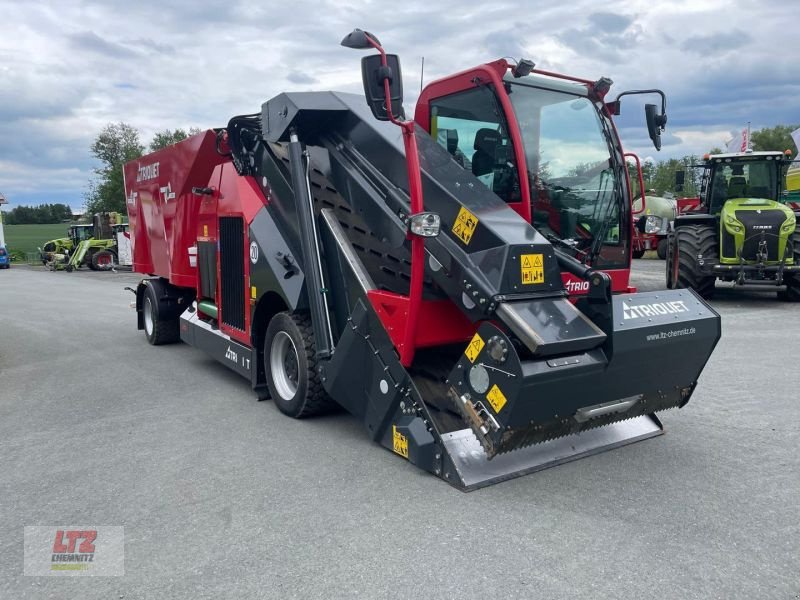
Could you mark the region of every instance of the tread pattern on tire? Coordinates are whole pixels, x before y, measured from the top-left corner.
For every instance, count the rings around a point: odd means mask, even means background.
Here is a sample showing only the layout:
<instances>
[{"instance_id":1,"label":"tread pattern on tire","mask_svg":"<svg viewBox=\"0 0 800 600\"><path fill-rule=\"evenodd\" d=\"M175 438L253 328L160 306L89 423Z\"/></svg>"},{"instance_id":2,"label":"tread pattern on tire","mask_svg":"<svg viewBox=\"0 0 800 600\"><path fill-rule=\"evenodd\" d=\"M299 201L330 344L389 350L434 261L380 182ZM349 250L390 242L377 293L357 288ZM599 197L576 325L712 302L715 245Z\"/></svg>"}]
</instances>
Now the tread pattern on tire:
<instances>
[{"instance_id":1,"label":"tread pattern on tire","mask_svg":"<svg viewBox=\"0 0 800 600\"><path fill-rule=\"evenodd\" d=\"M800 274L794 274L786 278L786 299L793 302L800 302ZM795 230L791 238L793 253L793 261L795 266L800 265L800 220L798 220Z\"/></svg>"},{"instance_id":2,"label":"tread pattern on tire","mask_svg":"<svg viewBox=\"0 0 800 600\"><path fill-rule=\"evenodd\" d=\"M298 413L289 416L299 419L332 412L337 405L330 397L325 390L317 368L318 364L315 355L315 348L313 328L309 315L298 313L284 312L279 314L285 315L293 321L299 332L302 339L302 349L305 354L307 365L307 371L306 375L308 383L304 402ZM265 362L269 361L267 345L265 346ZM266 339L266 343L271 343L271 339ZM270 372L267 377L272 377ZM302 350L297 348L298 352Z\"/></svg>"},{"instance_id":3,"label":"tread pattern on tire","mask_svg":"<svg viewBox=\"0 0 800 600\"><path fill-rule=\"evenodd\" d=\"M676 243L673 250L678 252L678 270L677 287L693 289L704 298L711 298L714 292L716 277L712 275L706 275L701 272L697 260L698 255L702 255L705 260L718 260L719 253L717 233L712 226L704 225L685 225L676 231Z\"/></svg>"}]
</instances>

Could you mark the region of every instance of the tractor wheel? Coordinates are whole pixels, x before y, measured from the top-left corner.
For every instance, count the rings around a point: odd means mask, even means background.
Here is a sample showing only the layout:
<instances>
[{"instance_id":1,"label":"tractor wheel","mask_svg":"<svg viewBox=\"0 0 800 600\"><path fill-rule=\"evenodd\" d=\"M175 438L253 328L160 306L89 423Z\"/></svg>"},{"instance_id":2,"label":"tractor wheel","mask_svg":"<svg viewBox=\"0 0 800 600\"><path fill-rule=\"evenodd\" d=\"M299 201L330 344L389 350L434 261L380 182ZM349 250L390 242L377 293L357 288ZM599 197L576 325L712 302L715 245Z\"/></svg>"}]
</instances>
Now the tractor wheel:
<instances>
[{"instance_id":1,"label":"tractor wheel","mask_svg":"<svg viewBox=\"0 0 800 600\"><path fill-rule=\"evenodd\" d=\"M145 291L142 305L144 329L147 341L152 345L160 345L178 342L180 338L178 318L166 320L160 319L158 310L159 302L154 289L152 285L148 285Z\"/></svg>"},{"instance_id":2,"label":"tractor wheel","mask_svg":"<svg viewBox=\"0 0 800 600\"><path fill-rule=\"evenodd\" d=\"M656 251L657 251L657 255L660 260L665 260L667 256L667 250L668 242L667 238L662 238L658 243Z\"/></svg>"},{"instance_id":3,"label":"tractor wheel","mask_svg":"<svg viewBox=\"0 0 800 600\"><path fill-rule=\"evenodd\" d=\"M74 268L72 265L68 264L65 267L65 271L69 273L73 272Z\"/></svg>"},{"instance_id":4,"label":"tractor wheel","mask_svg":"<svg viewBox=\"0 0 800 600\"><path fill-rule=\"evenodd\" d=\"M672 257L673 265L676 269L674 273L674 285L678 288L690 288L696 291L702 297L708 299L713 298L716 276L702 273L698 262L698 256L702 256L706 260L718 260L719 252L717 235L713 226L699 225L688 225L678 229L675 233L675 242L673 246L674 257Z\"/></svg>"},{"instance_id":5,"label":"tractor wheel","mask_svg":"<svg viewBox=\"0 0 800 600\"><path fill-rule=\"evenodd\" d=\"M323 387L318 371L315 356L315 345L311 321L308 316L289 312L280 312L275 315L270 322L266 332L264 346L264 364L267 383L271 397L281 412L293 418L301 418L329 411L333 404Z\"/></svg>"},{"instance_id":6,"label":"tractor wheel","mask_svg":"<svg viewBox=\"0 0 800 600\"><path fill-rule=\"evenodd\" d=\"M643 256L645 252L646 251L642 249L640 250L632 250L632 258L637 259L641 259Z\"/></svg>"},{"instance_id":7,"label":"tractor wheel","mask_svg":"<svg viewBox=\"0 0 800 600\"><path fill-rule=\"evenodd\" d=\"M99 251L93 254L91 260L91 268L98 271L106 271L113 270L117 265L117 258L114 252L109 250L102 250L104 251Z\"/></svg>"},{"instance_id":8,"label":"tractor wheel","mask_svg":"<svg viewBox=\"0 0 800 600\"><path fill-rule=\"evenodd\" d=\"M800 302L800 273L795 273L790 276L787 276L785 281L786 285L786 292L782 295L786 300L794 302ZM795 266L800 265L800 223L797 223L795 231L790 240L792 246L793 256L793 262Z\"/></svg>"},{"instance_id":9,"label":"tractor wheel","mask_svg":"<svg viewBox=\"0 0 800 600\"><path fill-rule=\"evenodd\" d=\"M666 271L666 285L667 289L674 289L678 286L676 284L677 270L677 261L676 259L677 255L675 251L675 234L670 234L667 239L667 253L665 261Z\"/></svg>"}]
</instances>

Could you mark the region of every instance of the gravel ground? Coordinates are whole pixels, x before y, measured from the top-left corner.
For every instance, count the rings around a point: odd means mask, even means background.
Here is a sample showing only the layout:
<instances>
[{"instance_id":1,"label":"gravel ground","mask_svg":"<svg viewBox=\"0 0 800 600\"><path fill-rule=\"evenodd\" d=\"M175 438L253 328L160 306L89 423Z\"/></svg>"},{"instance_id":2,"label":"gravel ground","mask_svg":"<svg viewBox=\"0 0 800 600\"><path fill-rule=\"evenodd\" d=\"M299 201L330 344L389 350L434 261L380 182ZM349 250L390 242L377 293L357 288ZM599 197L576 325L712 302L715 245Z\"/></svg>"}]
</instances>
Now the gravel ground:
<instances>
[{"instance_id":1,"label":"gravel ground","mask_svg":"<svg viewBox=\"0 0 800 600\"><path fill-rule=\"evenodd\" d=\"M257 402L245 381L189 346L150 347L136 329L130 294L122 288L138 280L134 274L54 273L25 267L0 273L0 552L0 598L211 598L612 598L800 598L800 458L800 408L793 366L800 353L800 307L776 301L773 293L721 291L713 306L723 315L723 336L688 407L663 413L666 435L464 495L370 442L359 424L344 414L300 422L285 418L268 402ZM121 577L23 577L23 529L24 525L120 525L125 527L125 575ZM634 284L644 291L663 286L663 261L636 260Z\"/></svg>"}]
</instances>

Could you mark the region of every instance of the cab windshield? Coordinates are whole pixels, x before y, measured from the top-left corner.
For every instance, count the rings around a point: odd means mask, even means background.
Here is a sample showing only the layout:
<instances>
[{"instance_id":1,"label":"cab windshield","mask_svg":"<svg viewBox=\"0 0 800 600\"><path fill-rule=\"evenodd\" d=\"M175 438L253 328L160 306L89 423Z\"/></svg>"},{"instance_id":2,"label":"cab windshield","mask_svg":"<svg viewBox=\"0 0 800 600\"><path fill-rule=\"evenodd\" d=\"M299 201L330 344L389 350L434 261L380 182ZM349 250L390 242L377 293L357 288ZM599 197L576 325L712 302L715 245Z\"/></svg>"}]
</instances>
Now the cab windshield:
<instances>
[{"instance_id":1,"label":"cab windshield","mask_svg":"<svg viewBox=\"0 0 800 600\"><path fill-rule=\"evenodd\" d=\"M744 160L724 159L724 162L715 163L710 183L711 212L719 212L727 200L737 198L754 198L774 200L779 200L779 188L778 181L781 164L776 160Z\"/></svg>"},{"instance_id":2,"label":"cab windshield","mask_svg":"<svg viewBox=\"0 0 800 600\"><path fill-rule=\"evenodd\" d=\"M591 100L584 96L509 81L509 96L514 107L524 143L531 191L533 223L536 228L559 246L580 260L591 259L593 266L604 268L626 267L628 253L628 228L621 226L628 213L623 209L621 173L612 157L609 139L611 134Z\"/></svg>"}]
</instances>

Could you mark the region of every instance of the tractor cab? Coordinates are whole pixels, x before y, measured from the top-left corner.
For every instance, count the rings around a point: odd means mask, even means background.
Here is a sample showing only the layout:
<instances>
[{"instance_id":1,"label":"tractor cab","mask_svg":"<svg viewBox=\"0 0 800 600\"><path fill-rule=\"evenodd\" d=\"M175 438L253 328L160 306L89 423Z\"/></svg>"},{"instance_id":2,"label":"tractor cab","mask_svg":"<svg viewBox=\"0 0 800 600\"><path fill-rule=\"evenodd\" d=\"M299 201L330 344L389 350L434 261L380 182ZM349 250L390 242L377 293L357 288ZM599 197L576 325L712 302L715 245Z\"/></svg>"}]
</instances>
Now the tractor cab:
<instances>
[{"instance_id":1,"label":"tractor cab","mask_svg":"<svg viewBox=\"0 0 800 600\"><path fill-rule=\"evenodd\" d=\"M607 104L604 99L612 82L606 78L591 81L536 70L530 61L520 60L515 66L502 59L433 82L424 89L417 104L415 119L455 160L529 222L562 252L586 265L609 272L614 292L627 291L631 254L632 225L631 188L623 150L612 120L612 114L619 114L619 99ZM655 105L647 105L648 123L653 141L660 147L660 133L666 122L665 105L662 101L662 114L656 114ZM564 274L565 284L570 285L570 275ZM646 93L662 93L657 90L641 90Z\"/></svg>"},{"instance_id":2,"label":"tractor cab","mask_svg":"<svg viewBox=\"0 0 800 600\"><path fill-rule=\"evenodd\" d=\"M753 199L777 202L781 202L783 198L785 171L792 157L779 152L750 152L713 155L706 155L701 190L701 210L705 210L712 214L720 214L728 200Z\"/></svg>"},{"instance_id":3,"label":"tractor cab","mask_svg":"<svg viewBox=\"0 0 800 600\"><path fill-rule=\"evenodd\" d=\"M93 238L94 234L94 225L72 225L68 231L68 236L74 246L71 247L75 248L82 242Z\"/></svg>"}]
</instances>

